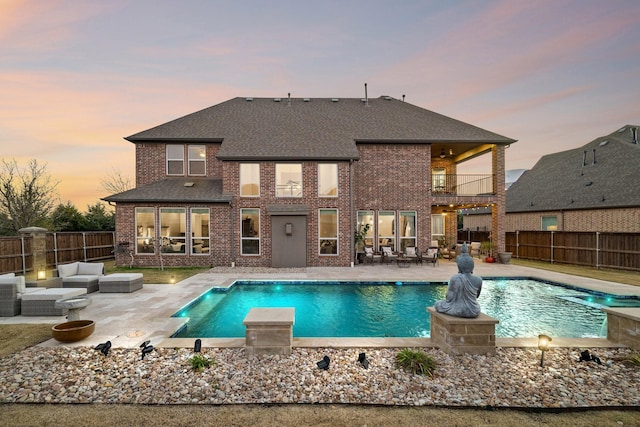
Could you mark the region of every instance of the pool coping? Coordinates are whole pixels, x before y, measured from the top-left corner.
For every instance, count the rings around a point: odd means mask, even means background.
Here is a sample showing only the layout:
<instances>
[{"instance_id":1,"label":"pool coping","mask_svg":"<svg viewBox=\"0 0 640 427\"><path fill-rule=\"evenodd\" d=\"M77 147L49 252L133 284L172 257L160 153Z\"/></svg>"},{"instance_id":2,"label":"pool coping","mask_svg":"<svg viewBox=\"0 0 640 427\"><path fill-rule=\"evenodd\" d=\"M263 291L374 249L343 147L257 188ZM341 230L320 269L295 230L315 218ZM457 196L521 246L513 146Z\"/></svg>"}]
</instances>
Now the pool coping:
<instances>
[{"instance_id":1,"label":"pool coping","mask_svg":"<svg viewBox=\"0 0 640 427\"><path fill-rule=\"evenodd\" d=\"M92 346L110 340L114 348L137 348L143 341L150 340L154 346L171 347L193 347L194 338L168 338L184 324L185 319L171 317L179 309L213 287L225 287L239 279L273 280L278 279L288 280L417 281L446 281L458 271L455 262L442 261L438 267L420 266L399 269L394 265L359 265L355 267L309 267L300 269L238 268L215 268L205 273L198 274L173 285L161 285L145 284L144 288L130 294L104 293L91 293L92 304L80 313L80 318L96 320L96 330L92 336L76 343L60 343L52 339L39 344L44 347L71 347ZM618 295L640 295L640 287L510 264L490 264L477 261L474 273L482 277L502 277L507 278L524 277L567 284L594 291ZM293 347L397 347L430 346L429 338L294 338ZM619 347L619 345L600 338L563 339L554 337L553 346L562 347ZM0 324L21 323L43 323L56 324L67 320L62 316L15 316L0 318ZM496 338L496 345L506 347L536 347L535 338ZM225 339L211 339L202 339L204 347L243 347L245 338Z\"/></svg>"}]
</instances>

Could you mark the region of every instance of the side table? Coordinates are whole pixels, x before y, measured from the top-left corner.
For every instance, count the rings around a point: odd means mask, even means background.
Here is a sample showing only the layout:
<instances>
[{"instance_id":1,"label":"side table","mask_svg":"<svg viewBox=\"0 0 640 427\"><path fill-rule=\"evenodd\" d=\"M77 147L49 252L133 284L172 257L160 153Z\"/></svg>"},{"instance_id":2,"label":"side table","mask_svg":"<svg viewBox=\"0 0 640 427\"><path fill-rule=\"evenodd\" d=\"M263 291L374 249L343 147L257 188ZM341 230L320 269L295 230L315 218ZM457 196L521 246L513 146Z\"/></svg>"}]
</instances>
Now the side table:
<instances>
[{"instance_id":1,"label":"side table","mask_svg":"<svg viewBox=\"0 0 640 427\"><path fill-rule=\"evenodd\" d=\"M62 288L62 278L58 277L51 277L51 278L40 280L27 280L25 283L26 287L50 288Z\"/></svg>"},{"instance_id":2,"label":"side table","mask_svg":"<svg viewBox=\"0 0 640 427\"><path fill-rule=\"evenodd\" d=\"M69 321L80 320L79 311L87 306L91 303L91 299L87 297L83 296L77 296L67 299L62 299L56 300L54 304L55 308L68 309L67 320Z\"/></svg>"}]
</instances>

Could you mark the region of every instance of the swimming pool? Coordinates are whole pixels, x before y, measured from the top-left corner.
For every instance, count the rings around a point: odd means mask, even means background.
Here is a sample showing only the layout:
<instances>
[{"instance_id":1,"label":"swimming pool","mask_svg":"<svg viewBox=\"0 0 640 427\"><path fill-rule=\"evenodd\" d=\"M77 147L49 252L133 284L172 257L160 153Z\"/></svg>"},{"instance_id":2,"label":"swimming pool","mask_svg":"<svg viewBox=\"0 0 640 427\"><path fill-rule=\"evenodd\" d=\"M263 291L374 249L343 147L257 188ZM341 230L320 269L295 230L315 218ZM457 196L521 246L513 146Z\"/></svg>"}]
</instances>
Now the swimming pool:
<instances>
[{"instance_id":1,"label":"swimming pool","mask_svg":"<svg viewBox=\"0 0 640 427\"><path fill-rule=\"evenodd\" d=\"M296 307L293 337L428 337L430 333L430 320L426 308L446 296L447 283L419 282L391 282L289 281L244 281L236 281L229 289L212 289L175 313L173 317L189 317L189 322L172 337L228 338L245 336L244 318L252 307ZM583 289L531 279L511 279L485 279L479 302L484 313L500 320L495 332L498 337L531 337L542 333L558 337L606 337L605 314L599 308L617 302L640 305L639 298L629 298L590 292Z\"/></svg>"}]
</instances>

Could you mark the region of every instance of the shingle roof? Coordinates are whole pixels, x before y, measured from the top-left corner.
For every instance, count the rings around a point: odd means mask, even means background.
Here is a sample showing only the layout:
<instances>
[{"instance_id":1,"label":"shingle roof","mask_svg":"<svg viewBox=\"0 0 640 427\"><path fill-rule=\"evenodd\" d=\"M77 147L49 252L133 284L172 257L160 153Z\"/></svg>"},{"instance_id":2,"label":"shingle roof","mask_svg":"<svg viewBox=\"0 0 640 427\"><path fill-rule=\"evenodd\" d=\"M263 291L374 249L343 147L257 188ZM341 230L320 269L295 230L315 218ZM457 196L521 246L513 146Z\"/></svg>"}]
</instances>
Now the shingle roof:
<instances>
[{"instance_id":1,"label":"shingle roof","mask_svg":"<svg viewBox=\"0 0 640 427\"><path fill-rule=\"evenodd\" d=\"M359 157L355 142L394 142L427 143L442 142L512 144L514 140L390 97L382 97L365 101L354 98L339 99L323 98L286 98L276 101L272 98L242 98L238 97L125 138L132 142L222 142L218 155L220 160L275 159L329 159L338 160L355 159Z\"/></svg>"},{"instance_id":2,"label":"shingle roof","mask_svg":"<svg viewBox=\"0 0 640 427\"><path fill-rule=\"evenodd\" d=\"M520 212L623 207L640 207L640 192L637 187L640 180L640 145L633 143L631 129L640 127L636 125L628 125L608 135L598 138L579 148L543 156L531 170L525 172L506 192L506 209L507 213Z\"/></svg>"},{"instance_id":3,"label":"shingle roof","mask_svg":"<svg viewBox=\"0 0 640 427\"><path fill-rule=\"evenodd\" d=\"M231 197L222 193L222 181L218 179L175 177L177 178L167 178L123 192L103 198L107 202L125 203L130 202L151 202L204 203L227 202L231 201Z\"/></svg>"}]
</instances>

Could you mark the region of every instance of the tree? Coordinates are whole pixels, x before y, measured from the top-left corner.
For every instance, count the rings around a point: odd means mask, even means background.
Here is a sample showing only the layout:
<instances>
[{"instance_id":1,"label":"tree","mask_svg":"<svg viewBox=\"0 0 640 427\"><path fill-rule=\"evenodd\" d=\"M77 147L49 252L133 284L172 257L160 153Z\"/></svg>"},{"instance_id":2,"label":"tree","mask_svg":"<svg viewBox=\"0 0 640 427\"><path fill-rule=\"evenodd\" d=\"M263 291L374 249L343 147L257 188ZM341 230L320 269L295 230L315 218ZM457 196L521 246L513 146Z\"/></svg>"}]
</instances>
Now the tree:
<instances>
[{"instance_id":1,"label":"tree","mask_svg":"<svg viewBox=\"0 0 640 427\"><path fill-rule=\"evenodd\" d=\"M85 221L86 230L95 231L115 231L115 214L112 212L108 212L104 204L98 201L95 205L89 205L86 213L84 217Z\"/></svg>"},{"instance_id":2,"label":"tree","mask_svg":"<svg viewBox=\"0 0 640 427\"><path fill-rule=\"evenodd\" d=\"M72 203L67 201L67 204L59 204L51 215L52 227L54 231L82 231L86 229L86 219Z\"/></svg>"},{"instance_id":3,"label":"tree","mask_svg":"<svg viewBox=\"0 0 640 427\"><path fill-rule=\"evenodd\" d=\"M123 192L133 188L133 185L130 178L126 176L124 176L120 170L116 168L112 168L111 172L107 176L101 180L101 185L103 189L111 194L115 194Z\"/></svg>"},{"instance_id":4,"label":"tree","mask_svg":"<svg viewBox=\"0 0 640 427\"><path fill-rule=\"evenodd\" d=\"M46 164L41 165L34 159L30 160L25 168L20 168L15 159L10 161L3 159L0 171L0 215L4 215L10 223L14 235L22 228L32 226L46 226L50 215L59 198L56 192L58 181L53 181L46 170Z\"/></svg>"}]
</instances>

